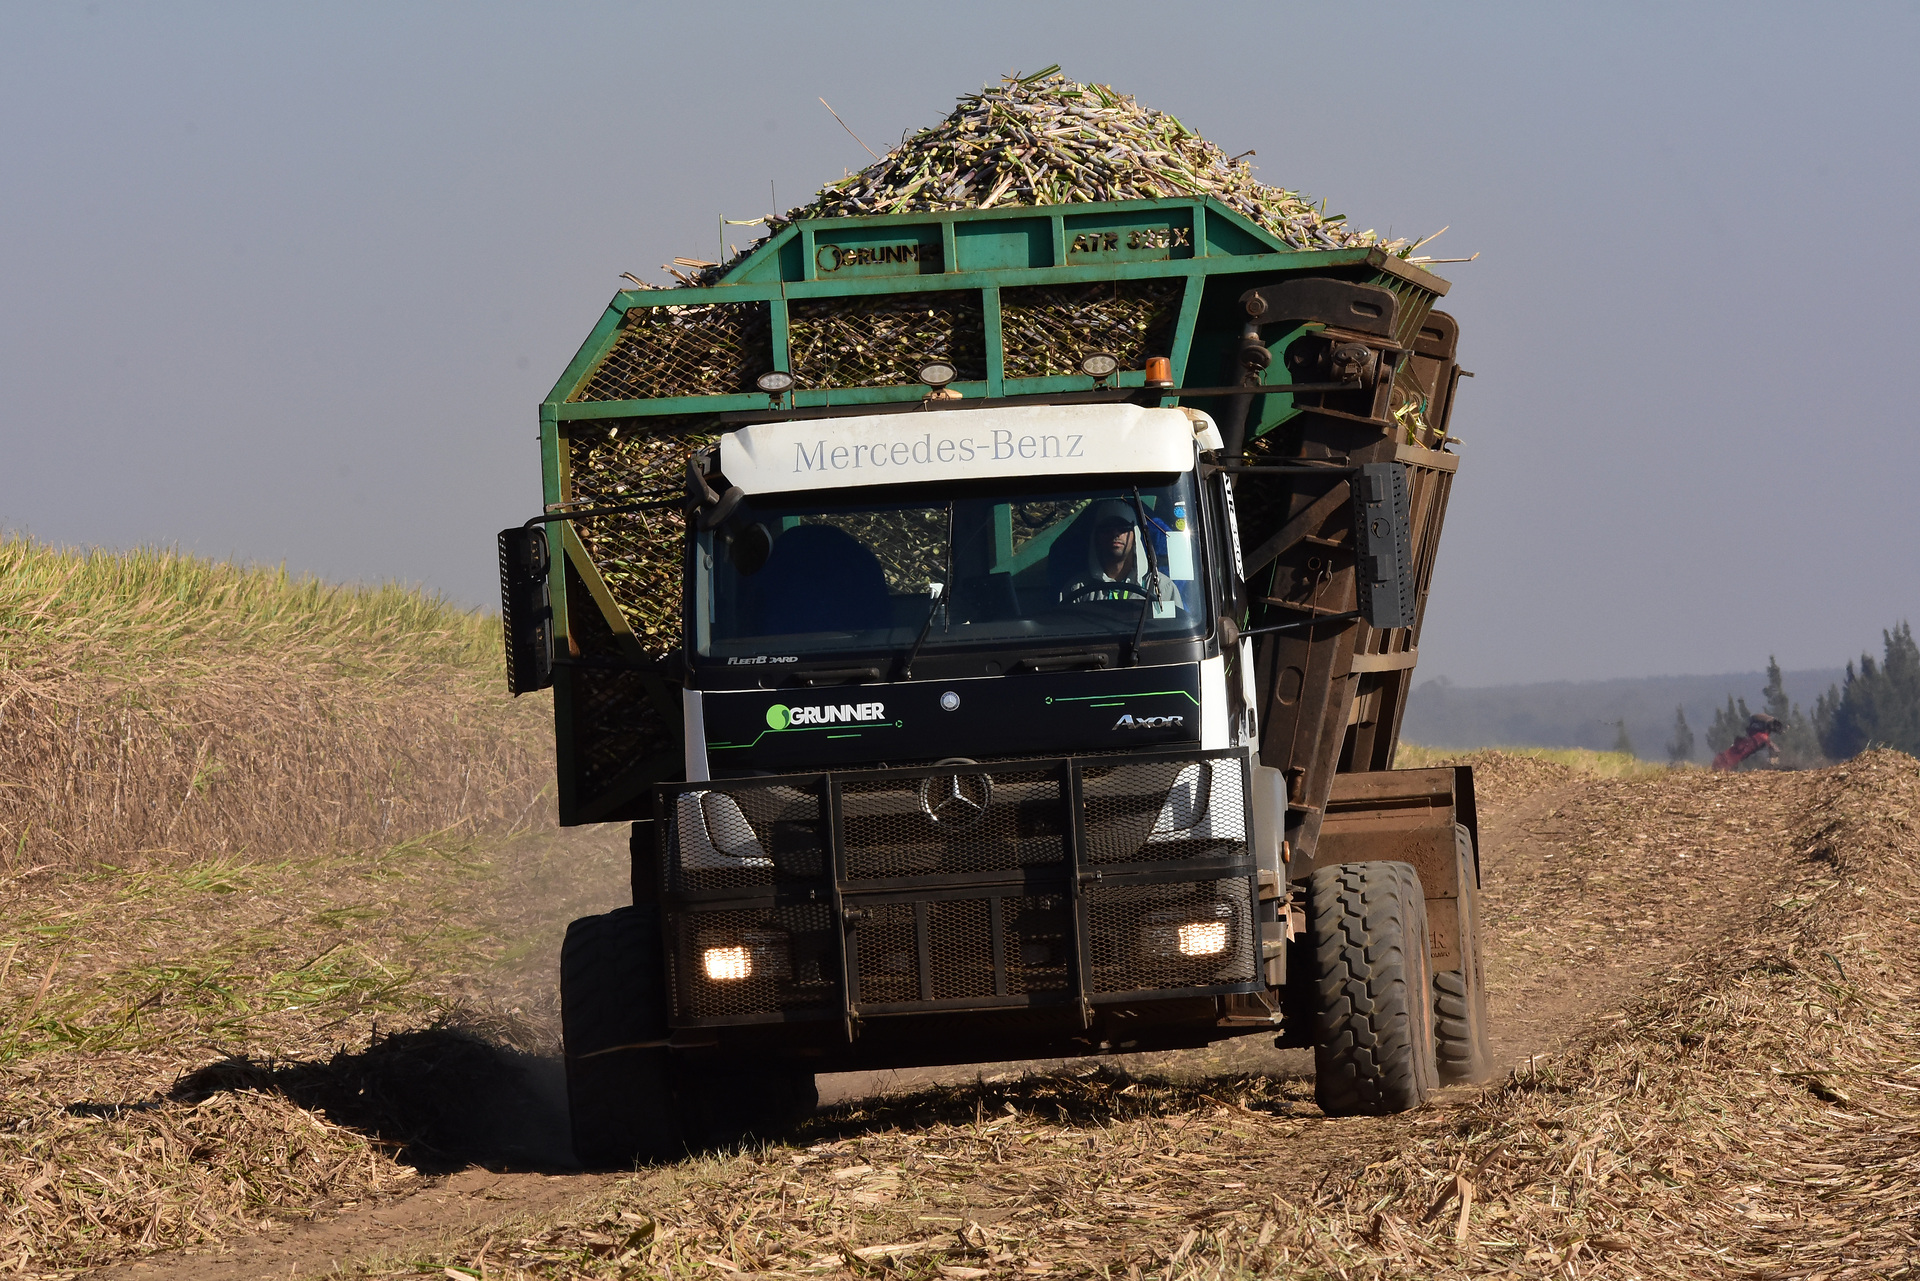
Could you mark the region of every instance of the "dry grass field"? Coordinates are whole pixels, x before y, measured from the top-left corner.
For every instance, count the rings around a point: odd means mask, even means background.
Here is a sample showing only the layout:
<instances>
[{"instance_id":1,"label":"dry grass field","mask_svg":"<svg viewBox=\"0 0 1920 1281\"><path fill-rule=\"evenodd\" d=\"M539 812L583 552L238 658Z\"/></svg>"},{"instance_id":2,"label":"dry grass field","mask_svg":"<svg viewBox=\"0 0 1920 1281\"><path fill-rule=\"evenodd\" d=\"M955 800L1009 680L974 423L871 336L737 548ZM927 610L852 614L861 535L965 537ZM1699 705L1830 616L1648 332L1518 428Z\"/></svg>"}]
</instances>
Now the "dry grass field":
<instances>
[{"instance_id":1,"label":"dry grass field","mask_svg":"<svg viewBox=\"0 0 1920 1281\"><path fill-rule=\"evenodd\" d=\"M487 622L403 593L349 592L170 558L86 558L3 545L28 571L0 593L0 830L13 857L0 874L0 1276L521 1278L775 1275L893 1277L1885 1277L1920 1276L1920 761L1881 752L1820 773L1711 774L1500 752L1474 754L1485 833L1489 974L1502 1076L1400 1117L1333 1121L1313 1107L1310 1056L1248 1037L1202 1052L823 1081L823 1110L785 1141L614 1176L571 1170L555 1051L554 960L566 919L622 901L624 833L548 827L542 705L501 695Z\"/></svg>"}]
</instances>

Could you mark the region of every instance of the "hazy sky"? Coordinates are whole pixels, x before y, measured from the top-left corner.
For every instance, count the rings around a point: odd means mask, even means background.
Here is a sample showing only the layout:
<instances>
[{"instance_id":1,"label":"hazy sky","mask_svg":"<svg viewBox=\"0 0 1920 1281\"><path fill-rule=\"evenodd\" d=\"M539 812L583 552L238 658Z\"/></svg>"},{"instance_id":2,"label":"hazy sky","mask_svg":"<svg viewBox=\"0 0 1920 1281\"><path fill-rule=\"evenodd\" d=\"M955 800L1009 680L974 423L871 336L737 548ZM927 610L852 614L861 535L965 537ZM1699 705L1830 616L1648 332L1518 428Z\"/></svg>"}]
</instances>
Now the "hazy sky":
<instances>
[{"instance_id":1,"label":"hazy sky","mask_svg":"<svg viewBox=\"0 0 1920 1281\"><path fill-rule=\"evenodd\" d=\"M0 7L0 526L64 544L164 543L346 579L418 581L479 605L496 592L493 532L537 510L536 407L628 269L654 281L671 255L712 256L716 217L753 218L868 160L815 99L823 95L876 150L942 115L961 92L1051 62L1136 95L1236 152L1256 147L1261 178L1325 198L1359 225L1418 235L1452 225L1433 252L1482 258L1446 268L1469 369L1454 425L1465 442L1423 646L1421 673L1471 684L1756 668L1771 651L1789 668L1839 664L1920 608L1915 299L1920 298L1920 9L1910 6L1503 6L1059 4L875 5L134 5L102 3Z\"/></svg>"}]
</instances>

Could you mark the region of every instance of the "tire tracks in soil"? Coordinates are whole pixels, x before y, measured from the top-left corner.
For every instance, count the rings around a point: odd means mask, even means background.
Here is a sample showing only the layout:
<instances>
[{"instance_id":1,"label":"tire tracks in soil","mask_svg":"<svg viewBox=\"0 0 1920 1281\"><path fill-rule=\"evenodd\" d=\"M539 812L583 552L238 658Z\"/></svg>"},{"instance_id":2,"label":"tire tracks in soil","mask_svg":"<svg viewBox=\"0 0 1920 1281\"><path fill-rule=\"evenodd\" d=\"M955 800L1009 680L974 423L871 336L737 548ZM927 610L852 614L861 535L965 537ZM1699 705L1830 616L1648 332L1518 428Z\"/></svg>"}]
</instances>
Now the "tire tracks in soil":
<instances>
[{"instance_id":1,"label":"tire tracks in soil","mask_svg":"<svg viewBox=\"0 0 1920 1281\"><path fill-rule=\"evenodd\" d=\"M1506 1070L1555 1051L1611 1020L1687 953L1706 947L1766 905L1798 863L1791 832L1812 787L1811 775L1764 772L1713 776L1695 771L1606 780L1532 766L1501 786L1497 771L1482 803L1484 950L1496 1061ZM391 1257L480 1240L516 1217L561 1215L612 1186L621 1176L469 1168L445 1178L427 1179L411 1195L233 1241L219 1252L158 1256L101 1270L99 1277L233 1281L321 1274L376 1256ZM1359 1118L1310 1126L1275 1191L1297 1192L1374 1160L1465 1099L1475 1087L1455 1086L1439 1092L1430 1106L1399 1118ZM1197 1076L1256 1071L1298 1080L1311 1078L1311 1052L1273 1049L1266 1036L1248 1036L1196 1051L1118 1057L1130 1072ZM823 1105L1065 1064L989 1064L960 1068L849 1074L821 1078Z\"/></svg>"}]
</instances>

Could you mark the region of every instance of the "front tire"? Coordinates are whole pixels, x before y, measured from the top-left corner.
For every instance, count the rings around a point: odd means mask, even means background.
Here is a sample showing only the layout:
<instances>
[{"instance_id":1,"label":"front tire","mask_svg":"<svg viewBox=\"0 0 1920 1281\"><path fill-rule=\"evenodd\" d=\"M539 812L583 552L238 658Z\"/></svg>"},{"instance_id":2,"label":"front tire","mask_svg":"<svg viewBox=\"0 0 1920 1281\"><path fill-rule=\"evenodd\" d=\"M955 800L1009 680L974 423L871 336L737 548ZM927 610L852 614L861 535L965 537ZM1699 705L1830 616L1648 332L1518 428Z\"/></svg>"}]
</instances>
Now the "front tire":
<instances>
[{"instance_id":1,"label":"front tire","mask_svg":"<svg viewBox=\"0 0 1920 1281\"><path fill-rule=\"evenodd\" d=\"M1433 978L1424 894L1414 867L1402 862L1365 862L1316 870L1309 883L1307 925L1314 965L1316 1101L1328 1116L1395 1114L1418 1106L1438 1083L1432 1013Z\"/></svg>"},{"instance_id":2,"label":"front tire","mask_svg":"<svg viewBox=\"0 0 1920 1281\"><path fill-rule=\"evenodd\" d=\"M673 1093L673 1070L667 1046L667 999L659 922L656 910L628 906L603 915L577 919L568 928L561 956L562 1021L570 1122L576 1160L589 1169L625 1169L641 1161L671 1160L685 1153L685 1141Z\"/></svg>"}]
</instances>

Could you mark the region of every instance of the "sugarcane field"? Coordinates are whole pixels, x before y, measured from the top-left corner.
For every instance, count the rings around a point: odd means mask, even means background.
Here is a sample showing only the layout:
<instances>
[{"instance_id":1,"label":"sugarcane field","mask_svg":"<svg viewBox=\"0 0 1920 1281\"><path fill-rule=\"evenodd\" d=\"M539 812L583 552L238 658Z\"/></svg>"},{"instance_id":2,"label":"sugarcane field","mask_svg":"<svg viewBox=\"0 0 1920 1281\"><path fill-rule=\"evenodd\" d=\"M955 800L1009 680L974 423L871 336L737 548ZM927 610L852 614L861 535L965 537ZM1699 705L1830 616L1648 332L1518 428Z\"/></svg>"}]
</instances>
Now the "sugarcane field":
<instances>
[{"instance_id":1,"label":"sugarcane field","mask_svg":"<svg viewBox=\"0 0 1920 1281\"><path fill-rule=\"evenodd\" d=\"M0 146L20 193L0 264L20 302L0 339L10 462L0 469L0 1276L39 1280L855 1278L889 1281L1560 1278L1920 1279L1920 556L1903 478L1913 270L1896 250L1836 255L1840 224L1896 229L1920 200L1909 171L1920 18L1887 9L1869 48L1804 14L1286 12L1227 5L1203 39L1165 10L881 7L846 2L810 11L549 10L85 11L0 14Z\"/></svg>"}]
</instances>

